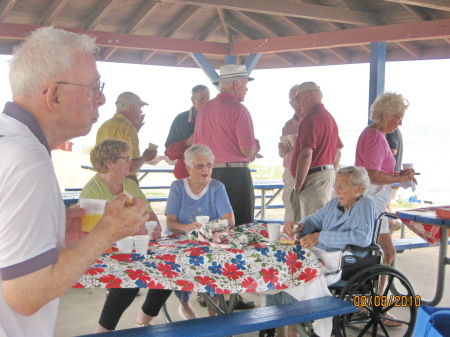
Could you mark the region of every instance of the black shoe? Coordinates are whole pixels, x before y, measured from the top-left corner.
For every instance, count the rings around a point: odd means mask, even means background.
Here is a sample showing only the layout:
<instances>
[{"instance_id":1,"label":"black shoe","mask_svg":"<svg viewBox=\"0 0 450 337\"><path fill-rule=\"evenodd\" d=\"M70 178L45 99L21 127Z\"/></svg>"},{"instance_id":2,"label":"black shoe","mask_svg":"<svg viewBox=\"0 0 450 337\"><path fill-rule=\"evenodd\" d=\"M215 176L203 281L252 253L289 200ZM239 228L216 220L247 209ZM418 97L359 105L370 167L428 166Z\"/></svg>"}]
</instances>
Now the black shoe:
<instances>
[{"instance_id":1,"label":"black shoe","mask_svg":"<svg viewBox=\"0 0 450 337\"><path fill-rule=\"evenodd\" d=\"M200 306L202 307L206 307L206 302L198 293L197 296L197 300Z\"/></svg>"},{"instance_id":2,"label":"black shoe","mask_svg":"<svg viewBox=\"0 0 450 337\"><path fill-rule=\"evenodd\" d=\"M238 298L236 302L235 303L234 309L237 310L244 310L251 309L255 308L255 303L252 301L246 300L239 295L238 294ZM228 300L227 303L228 305Z\"/></svg>"}]
</instances>

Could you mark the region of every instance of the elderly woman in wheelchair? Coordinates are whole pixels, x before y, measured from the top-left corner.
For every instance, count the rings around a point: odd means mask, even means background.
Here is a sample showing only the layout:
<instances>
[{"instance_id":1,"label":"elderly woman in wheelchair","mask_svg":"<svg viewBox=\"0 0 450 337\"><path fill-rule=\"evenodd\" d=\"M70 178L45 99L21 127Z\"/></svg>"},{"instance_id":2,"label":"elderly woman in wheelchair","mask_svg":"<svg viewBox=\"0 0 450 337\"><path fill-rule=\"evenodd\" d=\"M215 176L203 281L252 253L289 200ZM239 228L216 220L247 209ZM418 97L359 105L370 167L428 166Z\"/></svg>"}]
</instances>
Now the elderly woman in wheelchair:
<instances>
[{"instance_id":1,"label":"elderly woman in wheelchair","mask_svg":"<svg viewBox=\"0 0 450 337\"><path fill-rule=\"evenodd\" d=\"M331 200L321 209L314 214L302 219L298 224L284 225L284 234L300 237L300 243L303 247L311 249L324 263L329 273L327 277L327 285L333 284L340 279L340 273L332 273L338 269L341 251L349 245L365 247L370 245L372 241L375 223L377 216L377 209L373 200L365 195L370 185L370 181L366 170L361 167L350 166L337 170L334 189L337 196ZM355 255L367 255L367 252L354 252Z\"/></svg>"},{"instance_id":2,"label":"elderly woman in wheelchair","mask_svg":"<svg viewBox=\"0 0 450 337\"><path fill-rule=\"evenodd\" d=\"M303 219L297 224L285 225L283 231L290 236L296 236L303 247L311 249L325 265L327 269L326 281L330 288L338 293L339 297L353 302L361 307L356 318L347 315L334 318L334 336L346 336L345 327L350 323L360 323L361 333L356 335L363 336L371 329L389 335L385 327L399 327L404 325L405 336L409 336L414 327L416 307L411 306L407 318L400 320L388 312L394 305L388 301L381 301L395 296L387 296L389 290L396 295L392 289L394 280L401 285L409 296L414 296L414 292L409 282L402 274L392 267L381 265L381 252L376 243L381 219L386 213L379 216L376 205L370 197L365 195L369 188L370 182L367 172L363 167L350 166L337 170L334 189L337 196L329 201L321 210ZM288 330L288 336L295 336L291 326ZM369 299L364 303L355 303L362 298ZM372 302L368 297L377 299ZM352 262L357 261L357 263L347 263L346 260ZM344 274L341 273L344 266ZM359 269L353 267L357 265Z\"/></svg>"}]
</instances>

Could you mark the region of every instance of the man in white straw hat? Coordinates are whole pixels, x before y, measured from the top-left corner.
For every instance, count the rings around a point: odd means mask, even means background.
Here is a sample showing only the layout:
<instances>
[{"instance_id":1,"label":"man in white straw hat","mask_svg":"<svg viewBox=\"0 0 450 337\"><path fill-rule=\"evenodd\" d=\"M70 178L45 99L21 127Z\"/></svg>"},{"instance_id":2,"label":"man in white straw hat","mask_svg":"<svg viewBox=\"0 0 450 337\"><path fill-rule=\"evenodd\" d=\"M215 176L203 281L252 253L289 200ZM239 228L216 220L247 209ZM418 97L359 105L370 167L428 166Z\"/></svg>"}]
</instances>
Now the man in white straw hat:
<instances>
[{"instance_id":1,"label":"man in white straw hat","mask_svg":"<svg viewBox=\"0 0 450 337\"><path fill-rule=\"evenodd\" d=\"M249 162L253 161L260 149L259 142L255 139L252 119L250 113L243 104L247 90L247 82L254 80L248 76L245 65L229 65L220 66L220 78L213 84L218 84L220 93L213 99L203 105L197 117L194 133L194 143L204 144L211 148L216 158L211 177L218 180L224 184L235 215L237 225L253 222L254 210L254 194L252 178L248 166ZM235 308L241 307L246 309L254 307L254 303L240 299Z\"/></svg>"},{"instance_id":2,"label":"man in white straw hat","mask_svg":"<svg viewBox=\"0 0 450 337\"><path fill-rule=\"evenodd\" d=\"M295 215L295 222L314 213L325 205L332 197L335 174L335 169L339 168L340 150L343 146L338 134L338 127L332 115L327 111L322 103L322 93L319 86L313 82L304 82L298 86L294 97L290 102L293 107L299 107L303 108L305 116L299 128L291 160L291 172L295 180L295 188L291 200Z\"/></svg>"},{"instance_id":3,"label":"man in white straw hat","mask_svg":"<svg viewBox=\"0 0 450 337\"><path fill-rule=\"evenodd\" d=\"M145 162L153 160L157 154L157 150L153 149L146 149L141 157L139 147L139 141L138 132L144 124L143 120L145 116L142 111L142 108L149 104L141 100L139 96L131 92L122 92L117 98L116 103L116 114L99 128L96 139L96 145L107 139L112 139L124 141L129 145L129 155L131 160L129 177L138 183L136 175L140 168Z\"/></svg>"}]
</instances>

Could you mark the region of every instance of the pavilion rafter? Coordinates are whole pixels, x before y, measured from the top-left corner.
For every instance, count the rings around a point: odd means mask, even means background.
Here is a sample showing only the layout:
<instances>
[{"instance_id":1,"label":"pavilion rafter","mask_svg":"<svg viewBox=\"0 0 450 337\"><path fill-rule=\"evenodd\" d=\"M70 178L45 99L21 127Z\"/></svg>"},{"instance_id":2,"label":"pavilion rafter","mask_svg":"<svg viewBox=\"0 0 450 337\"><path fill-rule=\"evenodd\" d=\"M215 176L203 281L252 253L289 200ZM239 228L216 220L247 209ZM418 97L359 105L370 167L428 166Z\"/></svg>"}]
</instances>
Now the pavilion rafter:
<instances>
[{"instance_id":1,"label":"pavilion rafter","mask_svg":"<svg viewBox=\"0 0 450 337\"><path fill-rule=\"evenodd\" d=\"M245 11L285 16L344 23L363 26L368 25L376 25L379 21L379 17L375 14L367 12L344 9L333 7L301 3L288 2L284 1L262 0L248 0L244 1L238 0L229 0L225 1L221 0L159 0L165 2L186 3L194 5L228 9L241 11Z\"/></svg>"}]
</instances>

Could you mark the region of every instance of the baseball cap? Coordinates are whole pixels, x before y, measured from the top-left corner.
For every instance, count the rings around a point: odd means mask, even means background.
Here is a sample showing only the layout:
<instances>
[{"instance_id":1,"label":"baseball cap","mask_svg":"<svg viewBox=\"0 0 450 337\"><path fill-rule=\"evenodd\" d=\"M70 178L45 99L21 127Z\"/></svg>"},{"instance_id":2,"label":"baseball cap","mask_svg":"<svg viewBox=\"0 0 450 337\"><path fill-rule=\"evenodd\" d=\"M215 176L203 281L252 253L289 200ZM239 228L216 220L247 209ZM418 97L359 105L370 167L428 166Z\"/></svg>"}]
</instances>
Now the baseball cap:
<instances>
[{"instance_id":1,"label":"baseball cap","mask_svg":"<svg viewBox=\"0 0 450 337\"><path fill-rule=\"evenodd\" d=\"M118 96L116 101L115 103L117 108L122 108L137 103L143 106L149 104L141 100L139 96L131 92L123 92Z\"/></svg>"}]
</instances>

